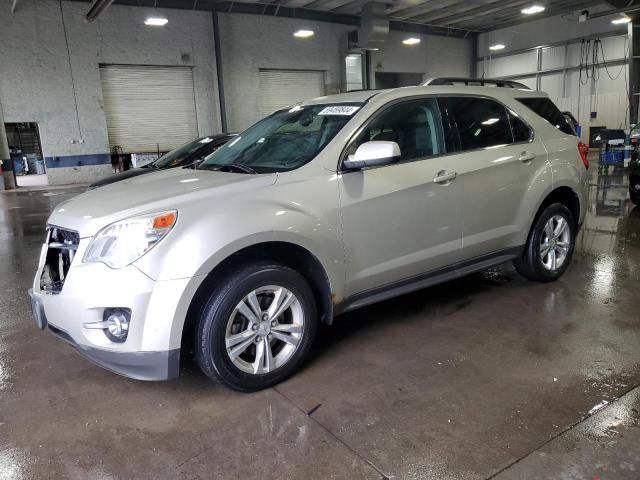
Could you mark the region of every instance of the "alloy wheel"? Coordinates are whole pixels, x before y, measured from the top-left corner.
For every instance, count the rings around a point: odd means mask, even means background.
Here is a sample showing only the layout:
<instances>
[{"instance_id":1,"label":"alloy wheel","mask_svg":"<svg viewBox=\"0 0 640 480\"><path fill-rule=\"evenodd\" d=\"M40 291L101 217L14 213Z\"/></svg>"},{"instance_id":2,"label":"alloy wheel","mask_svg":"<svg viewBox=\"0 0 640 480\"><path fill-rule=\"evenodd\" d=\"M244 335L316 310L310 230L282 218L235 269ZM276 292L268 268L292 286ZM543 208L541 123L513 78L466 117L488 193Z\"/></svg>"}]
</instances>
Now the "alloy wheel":
<instances>
[{"instance_id":1,"label":"alloy wheel","mask_svg":"<svg viewBox=\"0 0 640 480\"><path fill-rule=\"evenodd\" d=\"M281 286L269 285L251 291L237 304L228 321L225 336L226 353L235 366L244 372L257 375L269 373L284 365L292 358L303 338L305 317L301 303L293 292Z\"/></svg>"},{"instance_id":2,"label":"alloy wheel","mask_svg":"<svg viewBox=\"0 0 640 480\"><path fill-rule=\"evenodd\" d=\"M560 215L554 215L546 223L541 237L540 248L540 259L545 269L549 271L554 271L559 269L565 262L571 246L571 231L567 219Z\"/></svg>"}]
</instances>

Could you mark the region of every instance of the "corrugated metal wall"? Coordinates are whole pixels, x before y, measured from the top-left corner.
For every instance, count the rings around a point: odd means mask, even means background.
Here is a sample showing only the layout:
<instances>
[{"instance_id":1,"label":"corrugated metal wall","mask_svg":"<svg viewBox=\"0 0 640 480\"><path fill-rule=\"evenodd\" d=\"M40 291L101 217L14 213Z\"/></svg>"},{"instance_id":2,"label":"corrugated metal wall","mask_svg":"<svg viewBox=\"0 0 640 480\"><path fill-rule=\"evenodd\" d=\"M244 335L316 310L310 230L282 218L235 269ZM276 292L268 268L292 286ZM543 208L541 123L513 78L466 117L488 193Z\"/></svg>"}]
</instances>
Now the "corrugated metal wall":
<instances>
[{"instance_id":1,"label":"corrugated metal wall","mask_svg":"<svg viewBox=\"0 0 640 480\"><path fill-rule=\"evenodd\" d=\"M192 67L133 66L105 65L100 67L100 73L109 141L110 147L120 146L125 153L147 152L159 150L168 151L196 138L198 134Z\"/></svg>"}]
</instances>

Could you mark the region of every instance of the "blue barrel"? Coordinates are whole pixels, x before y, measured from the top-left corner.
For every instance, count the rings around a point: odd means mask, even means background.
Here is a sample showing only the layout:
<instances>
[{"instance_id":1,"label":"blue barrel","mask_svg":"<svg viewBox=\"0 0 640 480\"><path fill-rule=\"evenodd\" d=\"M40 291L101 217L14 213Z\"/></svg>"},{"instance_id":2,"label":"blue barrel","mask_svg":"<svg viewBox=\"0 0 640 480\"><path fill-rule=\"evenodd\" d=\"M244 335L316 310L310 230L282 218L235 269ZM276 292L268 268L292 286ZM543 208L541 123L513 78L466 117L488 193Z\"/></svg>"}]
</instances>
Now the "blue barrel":
<instances>
[{"instance_id":1,"label":"blue barrel","mask_svg":"<svg viewBox=\"0 0 640 480\"><path fill-rule=\"evenodd\" d=\"M25 161L22 157L17 157L13 159L13 163L14 173L17 175L21 175L25 173Z\"/></svg>"}]
</instances>

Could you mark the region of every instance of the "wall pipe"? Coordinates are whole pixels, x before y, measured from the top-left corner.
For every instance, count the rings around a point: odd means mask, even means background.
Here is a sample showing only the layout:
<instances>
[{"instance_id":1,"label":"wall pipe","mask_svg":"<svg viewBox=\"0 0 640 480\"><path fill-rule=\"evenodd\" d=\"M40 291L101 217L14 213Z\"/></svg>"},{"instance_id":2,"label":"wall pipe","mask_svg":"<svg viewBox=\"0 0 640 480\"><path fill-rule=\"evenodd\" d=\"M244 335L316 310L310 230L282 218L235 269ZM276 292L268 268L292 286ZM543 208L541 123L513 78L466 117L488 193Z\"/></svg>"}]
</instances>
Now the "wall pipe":
<instances>
[{"instance_id":1,"label":"wall pipe","mask_svg":"<svg viewBox=\"0 0 640 480\"><path fill-rule=\"evenodd\" d=\"M225 98L221 52L219 29L218 15L216 11L212 11L214 46L216 70L219 98L220 120L222 132L227 132L228 127L227 122Z\"/></svg>"}]
</instances>

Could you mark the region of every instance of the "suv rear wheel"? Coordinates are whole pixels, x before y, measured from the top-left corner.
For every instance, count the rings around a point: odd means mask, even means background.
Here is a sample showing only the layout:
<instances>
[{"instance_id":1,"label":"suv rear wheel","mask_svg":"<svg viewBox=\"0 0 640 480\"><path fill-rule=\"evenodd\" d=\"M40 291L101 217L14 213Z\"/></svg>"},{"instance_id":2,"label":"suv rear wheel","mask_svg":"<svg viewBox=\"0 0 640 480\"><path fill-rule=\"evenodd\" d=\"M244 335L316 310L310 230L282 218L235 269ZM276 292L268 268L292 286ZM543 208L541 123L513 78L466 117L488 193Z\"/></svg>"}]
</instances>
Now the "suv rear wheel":
<instances>
[{"instance_id":1,"label":"suv rear wheel","mask_svg":"<svg viewBox=\"0 0 640 480\"><path fill-rule=\"evenodd\" d=\"M211 294L203 309L196 332L196 359L203 372L212 379L220 379L230 387L242 391L254 391L269 387L287 378L298 368L308 354L314 339L317 327L317 316L314 296L306 281L299 273L283 265L270 262L258 262L246 265L227 276Z\"/></svg>"},{"instance_id":2,"label":"suv rear wheel","mask_svg":"<svg viewBox=\"0 0 640 480\"><path fill-rule=\"evenodd\" d=\"M514 261L515 268L521 275L532 281L547 282L553 281L559 278L569 266L574 252L577 230L574 217L566 206L559 203L555 203L546 207L537 218L530 232L522 257Z\"/></svg>"}]
</instances>

